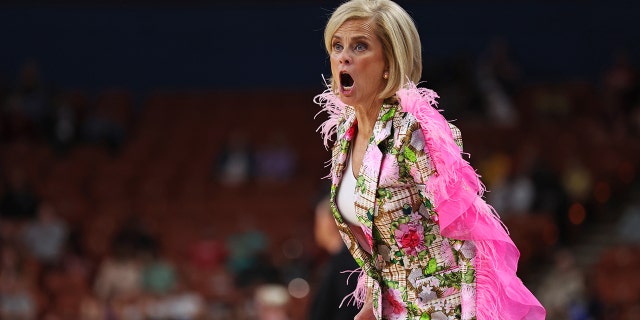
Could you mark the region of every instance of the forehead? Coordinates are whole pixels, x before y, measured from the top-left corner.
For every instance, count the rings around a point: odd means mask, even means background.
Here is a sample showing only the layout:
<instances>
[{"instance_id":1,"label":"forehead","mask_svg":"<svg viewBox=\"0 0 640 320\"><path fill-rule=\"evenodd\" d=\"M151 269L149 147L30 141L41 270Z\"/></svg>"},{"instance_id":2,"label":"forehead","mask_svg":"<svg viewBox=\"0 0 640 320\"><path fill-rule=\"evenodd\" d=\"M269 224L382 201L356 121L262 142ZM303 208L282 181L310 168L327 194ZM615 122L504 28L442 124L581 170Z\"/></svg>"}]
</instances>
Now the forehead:
<instances>
[{"instance_id":1,"label":"forehead","mask_svg":"<svg viewBox=\"0 0 640 320\"><path fill-rule=\"evenodd\" d=\"M347 36L362 36L369 37L375 39L375 27L373 23L369 20L362 19L346 20L334 33L333 37L337 37L341 38Z\"/></svg>"}]
</instances>

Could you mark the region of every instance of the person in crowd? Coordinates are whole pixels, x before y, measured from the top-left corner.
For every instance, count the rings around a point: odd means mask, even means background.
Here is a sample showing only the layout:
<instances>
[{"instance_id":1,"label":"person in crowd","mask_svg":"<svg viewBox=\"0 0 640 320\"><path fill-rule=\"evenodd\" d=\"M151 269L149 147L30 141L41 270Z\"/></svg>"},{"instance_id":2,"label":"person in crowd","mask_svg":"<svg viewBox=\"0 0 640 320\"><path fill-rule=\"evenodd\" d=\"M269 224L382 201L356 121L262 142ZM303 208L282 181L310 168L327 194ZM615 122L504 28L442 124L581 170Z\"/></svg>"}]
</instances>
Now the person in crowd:
<instances>
[{"instance_id":1,"label":"person in crowd","mask_svg":"<svg viewBox=\"0 0 640 320\"><path fill-rule=\"evenodd\" d=\"M587 319L587 291L584 272L576 265L575 258L569 250L562 249L555 253L554 266L540 287L540 299L547 309L549 318L552 319Z\"/></svg>"},{"instance_id":2,"label":"person in crowd","mask_svg":"<svg viewBox=\"0 0 640 320\"><path fill-rule=\"evenodd\" d=\"M254 178L255 172L255 156L253 148L249 142L247 136L241 132L237 131L231 133L228 139L219 152L216 157L214 165L214 177L223 185L229 187L236 187L244 184Z\"/></svg>"},{"instance_id":3,"label":"person in crowd","mask_svg":"<svg viewBox=\"0 0 640 320\"><path fill-rule=\"evenodd\" d=\"M57 154L62 155L69 151L76 141L78 134L80 122L79 116L77 110L70 103L67 92L57 92L52 98L51 104L46 123L45 130L47 134L47 138L52 148Z\"/></svg>"},{"instance_id":4,"label":"person in crowd","mask_svg":"<svg viewBox=\"0 0 640 320\"><path fill-rule=\"evenodd\" d=\"M315 294L309 309L309 320L316 320L328 319L341 320L349 320L354 318L359 310L353 305L346 304L342 305L343 298L355 290L356 286L354 279L349 279L349 273L343 271L350 270L356 270L358 266L345 246L339 234L332 217L328 195L317 203L315 210L315 217L314 232L316 243L330 254L329 260L325 264L322 269L322 276L319 281L319 286Z\"/></svg>"},{"instance_id":5,"label":"person in crowd","mask_svg":"<svg viewBox=\"0 0 640 320\"><path fill-rule=\"evenodd\" d=\"M28 265L26 257L20 254L20 250L17 246L9 242L0 242L0 319L14 319L25 320L36 319L37 309L37 304L36 297L31 289L35 281L34 273Z\"/></svg>"},{"instance_id":6,"label":"person in crowd","mask_svg":"<svg viewBox=\"0 0 640 320\"><path fill-rule=\"evenodd\" d=\"M46 266L52 266L58 263L64 252L65 246L67 240L68 230L65 221L57 216L54 206L49 203L44 203L38 208L37 219L26 224L23 231L23 241L27 251L41 263Z\"/></svg>"},{"instance_id":7,"label":"person in crowd","mask_svg":"<svg viewBox=\"0 0 640 320\"><path fill-rule=\"evenodd\" d=\"M286 183L293 177L296 167L296 154L288 142L287 137L284 133L279 132L271 135L265 146L258 150L256 157L257 176L262 182L269 183Z\"/></svg>"},{"instance_id":8,"label":"person in crowd","mask_svg":"<svg viewBox=\"0 0 640 320\"><path fill-rule=\"evenodd\" d=\"M340 5L330 17L324 32L325 47L329 55L332 75L327 90L314 99L328 114L328 120L319 127L326 143L336 133L331 162L331 208L340 233L360 269L357 288L352 297L363 307L354 319L545 319L545 309L516 275L519 252L495 212L482 198L484 188L475 171L462 156L460 131L448 123L435 107L437 95L433 90L416 87L421 75L422 63L420 39L412 19L406 11L390 0L352 0Z\"/></svg>"}]
</instances>

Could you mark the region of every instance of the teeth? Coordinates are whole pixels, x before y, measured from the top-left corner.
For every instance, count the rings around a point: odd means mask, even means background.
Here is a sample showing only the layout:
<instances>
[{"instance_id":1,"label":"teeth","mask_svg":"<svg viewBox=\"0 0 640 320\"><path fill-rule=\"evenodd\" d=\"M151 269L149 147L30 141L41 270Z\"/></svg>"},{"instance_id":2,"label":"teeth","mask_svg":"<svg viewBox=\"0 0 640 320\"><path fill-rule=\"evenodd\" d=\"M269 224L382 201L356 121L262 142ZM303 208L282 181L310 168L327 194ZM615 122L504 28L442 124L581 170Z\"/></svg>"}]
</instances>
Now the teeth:
<instances>
[{"instance_id":1,"label":"teeth","mask_svg":"<svg viewBox=\"0 0 640 320\"><path fill-rule=\"evenodd\" d=\"M343 86L344 89L348 91L349 90L351 90L353 86Z\"/></svg>"}]
</instances>

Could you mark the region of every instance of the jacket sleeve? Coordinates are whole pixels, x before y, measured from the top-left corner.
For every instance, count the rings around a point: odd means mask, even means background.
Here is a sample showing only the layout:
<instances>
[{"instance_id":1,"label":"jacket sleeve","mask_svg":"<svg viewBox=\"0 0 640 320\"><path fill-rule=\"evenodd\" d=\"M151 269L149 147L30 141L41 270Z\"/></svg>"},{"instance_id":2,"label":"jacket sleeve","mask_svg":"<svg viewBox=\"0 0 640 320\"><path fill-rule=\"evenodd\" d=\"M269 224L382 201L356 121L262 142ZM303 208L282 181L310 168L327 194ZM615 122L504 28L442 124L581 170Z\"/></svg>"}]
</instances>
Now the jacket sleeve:
<instances>
[{"instance_id":1,"label":"jacket sleeve","mask_svg":"<svg viewBox=\"0 0 640 320\"><path fill-rule=\"evenodd\" d=\"M416 184L422 201L439 225L441 236L464 243L471 241L475 252L472 263L475 268L475 296L474 301L463 302L463 312L471 313L479 319L544 319L545 311L542 306L516 275L519 252L494 210L483 198L484 187L480 181L474 169L462 158L461 149L462 144L460 131L443 119L430 115L410 124L407 133L407 142L404 148L405 161L409 174Z\"/></svg>"}]
</instances>

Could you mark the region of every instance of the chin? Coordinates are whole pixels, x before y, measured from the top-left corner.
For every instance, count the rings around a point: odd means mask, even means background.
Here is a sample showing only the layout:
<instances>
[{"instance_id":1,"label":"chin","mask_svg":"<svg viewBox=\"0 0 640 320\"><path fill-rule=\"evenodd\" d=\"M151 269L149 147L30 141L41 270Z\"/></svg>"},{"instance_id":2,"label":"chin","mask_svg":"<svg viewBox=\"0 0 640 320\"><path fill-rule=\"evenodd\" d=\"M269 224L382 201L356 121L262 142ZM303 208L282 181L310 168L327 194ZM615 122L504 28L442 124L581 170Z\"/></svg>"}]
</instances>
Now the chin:
<instances>
[{"instance_id":1,"label":"chin","mask_svg":"<svg viewBox=\"0 0 640 320\"><path fill-rule=\"evenodd\" d=\"M354 100L350 97L346 97L342 95L339 95L339 99L345 104L351 106L355 105L354 104Z\"/></svg>"}]
</instances>

